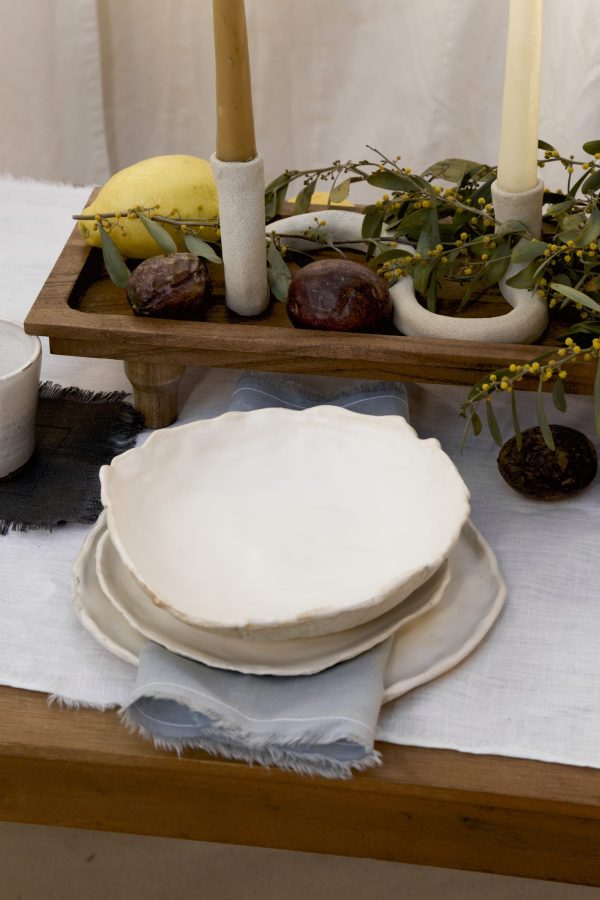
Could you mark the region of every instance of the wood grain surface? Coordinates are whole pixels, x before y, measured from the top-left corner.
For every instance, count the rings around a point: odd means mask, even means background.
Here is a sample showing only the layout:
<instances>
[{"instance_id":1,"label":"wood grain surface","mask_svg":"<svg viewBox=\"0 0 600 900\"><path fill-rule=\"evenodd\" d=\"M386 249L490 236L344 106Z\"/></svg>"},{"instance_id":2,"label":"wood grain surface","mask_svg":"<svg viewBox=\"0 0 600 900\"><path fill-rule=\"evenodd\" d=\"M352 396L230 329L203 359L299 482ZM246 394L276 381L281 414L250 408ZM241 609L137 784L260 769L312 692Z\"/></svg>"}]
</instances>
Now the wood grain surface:
<instances>
[{"instance_id":1,"label":"wood grain surface","mask_svg":"<svg viewBox=\"0 0 600 900\"><path fill-rule=\"evenodd\" d=\"M7 820L375 858L600 886L600 771L523 760L381 744L384 765L346 781L313 778L209 757L201 752L188 752L182 757L154 749L151 744L127 733L114 712L76 711L48 705L44 695L0 687L0 817Z\"/></svg>"}]
</instances>

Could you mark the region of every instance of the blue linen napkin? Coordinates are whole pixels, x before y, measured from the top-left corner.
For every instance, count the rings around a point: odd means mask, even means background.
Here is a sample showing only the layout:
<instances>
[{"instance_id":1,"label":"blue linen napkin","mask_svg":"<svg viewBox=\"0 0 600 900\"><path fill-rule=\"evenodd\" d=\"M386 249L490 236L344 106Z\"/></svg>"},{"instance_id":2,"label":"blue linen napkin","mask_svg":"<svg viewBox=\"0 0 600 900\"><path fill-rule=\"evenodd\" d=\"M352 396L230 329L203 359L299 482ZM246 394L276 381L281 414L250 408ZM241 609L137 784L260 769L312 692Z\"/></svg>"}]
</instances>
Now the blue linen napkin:
<instances>
[{"instance_id":1,"label":"blue linen napkin","mask_svg":"<svg viewBox=\"0 0 600 900\"><path fill-rule=\"evenodd\" d=\"M384 670L393 637L363 654L315 675L286 677L249 675L217 669L179 656L152 642L141 652L134 691L120 713L126 725L160 746L181 752L184 748L199 748L216 755L334 778L349 778L354 770L361 770L380 763L380 754L374 750L374 740L384 686ZM401 415L408 419L408 399L403 385L389 382L353 383L346 379L330 383L326 393L308 376L291 380L282 375L242 374L231 397L230 410L246 411L268 407L281 407L300 410L316 405L333 405L372 415Z\"/></svg>"}]
</instances>

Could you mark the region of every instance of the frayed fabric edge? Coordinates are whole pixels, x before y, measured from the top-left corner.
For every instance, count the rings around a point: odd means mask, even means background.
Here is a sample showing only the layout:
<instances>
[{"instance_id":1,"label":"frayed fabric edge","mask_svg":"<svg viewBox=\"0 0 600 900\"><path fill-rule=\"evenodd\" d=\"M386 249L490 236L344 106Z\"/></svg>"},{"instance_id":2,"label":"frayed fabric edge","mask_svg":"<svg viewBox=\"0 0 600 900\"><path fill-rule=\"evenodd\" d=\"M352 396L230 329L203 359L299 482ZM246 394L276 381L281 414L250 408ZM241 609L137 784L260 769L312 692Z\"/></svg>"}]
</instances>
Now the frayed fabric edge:
<instances>
[{"instance_id":1,"label":"frayed fabric edge","mask_svg":"<svg viewBox=\"0 0 600 900\"><path fill-rule=\"evenodd\" d=\"M380 765L382 761L381 754L374 749L367 751L361 759L341 762L319 754L294 754L294 746L303 743L302 741L290 742L289 750L281 746L275 746L267 741L259 741L255 746L251 746L251 739L242 735L236 736L240 743L232 743L223 740L223 733L218 728L206 730L206 739L200 737L172 739L157 735L138 721L128 708L123 708L118 711L121 721L132 734L138 734L152 743L158 749L173 751L179 756L187 749L202 750L212 756L242 761L250 765L257 764L268 768L273 766L299 774L324 777L331 779L351 779L354 772L359 772Z\"/></svg>"},{"instance_id":2,"label":"frayed fabric edge","mask_svg":"<svg viewBox=\"0 0 600 900\"><path fill-rule=\"evenodd\" d=\"M48 706L56 705L62 708L77 710L82 709L91 709L102 712L115 709L120 705L117 703L101 704L77 700L54 693L48 695L47 700Z\"/></svg>"}]
</instances>

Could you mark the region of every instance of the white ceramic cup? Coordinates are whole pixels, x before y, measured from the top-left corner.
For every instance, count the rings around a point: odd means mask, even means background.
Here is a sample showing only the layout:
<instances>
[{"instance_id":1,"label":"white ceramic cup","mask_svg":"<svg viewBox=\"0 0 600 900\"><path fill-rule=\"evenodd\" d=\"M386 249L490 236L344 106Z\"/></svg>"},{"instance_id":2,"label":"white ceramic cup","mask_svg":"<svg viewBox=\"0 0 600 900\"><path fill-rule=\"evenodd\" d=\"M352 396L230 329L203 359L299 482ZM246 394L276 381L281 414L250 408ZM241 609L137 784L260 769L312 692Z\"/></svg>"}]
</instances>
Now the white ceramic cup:
<instances>
[{"instance_id":1,"label":"white ceramic cup","mask_svg":"<svg viewBox=\"0 0 600 900\"><path fill-rule=\"evenodd\" d=\"M35 420L41 363L41 343L37 337L25 334L21 325L10 320L0 319L0 478L5 478L25 465L33 453L35 442Z\"/></svg>"}]
</instances>

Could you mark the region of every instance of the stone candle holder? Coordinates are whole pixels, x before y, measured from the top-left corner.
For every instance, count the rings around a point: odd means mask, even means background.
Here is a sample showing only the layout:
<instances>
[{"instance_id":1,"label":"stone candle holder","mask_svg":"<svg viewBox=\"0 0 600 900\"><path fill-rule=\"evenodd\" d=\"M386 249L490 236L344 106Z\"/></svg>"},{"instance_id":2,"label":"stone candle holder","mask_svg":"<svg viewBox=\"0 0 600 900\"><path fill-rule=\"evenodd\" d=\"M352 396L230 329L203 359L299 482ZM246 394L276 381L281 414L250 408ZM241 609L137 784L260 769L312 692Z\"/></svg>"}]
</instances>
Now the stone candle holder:
<instances>
[{"instance_id":1,"label":"stone candle holder","mask_svg":"<svg viewBox=\"0 0 600 900\"><path fill-rule=\"evenodd\" d=\"M260 154L246 162L223 162L214 153L210 159L218 191L221 240L224 268L227 307L242 316L256 316L266 309L269 299L266 265L264 222L264 173L263 160Z\"/></svg>"},{"instance_id":2,"label":"stone candle holder","mask_svg":"<svg viewBox=\"0 0 600 900\"><path fill-rule=\"evenodd\" d=\"M390 288L394 309L394 324L404 335L446 339L525 344L534 342L543 333L548 323L547 304L537 291L532 292L512 287L506 283L522 266L511 265L499 285L500 292L511 308L504 316L475 318L441 315L425 309L417 299L412 278L408 276L399 280ZM497 222L502 223L515 220L523 222L532 236L540 237L541 230L543 196L543 184L540 180L531 191L512 193L501 190L496 182L491 186ZM353 212L340 210L327 210L318 213L318 218L325 221L325 228L337 243L360 241L363 216ZM267 226L267 233L273 230L282 235L298 234L315 225L313 212L287 218ZM290 238L286 243L301 249L315 245L301 238ZM405 249L410 252L415 252L408 244Z\"/></svg>"}]
</instances>

